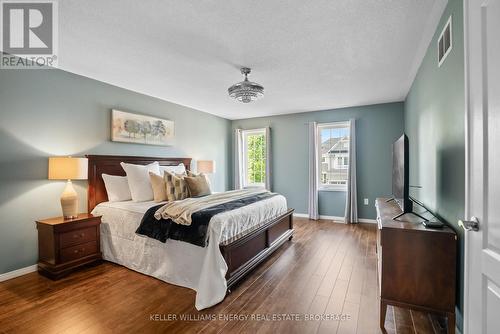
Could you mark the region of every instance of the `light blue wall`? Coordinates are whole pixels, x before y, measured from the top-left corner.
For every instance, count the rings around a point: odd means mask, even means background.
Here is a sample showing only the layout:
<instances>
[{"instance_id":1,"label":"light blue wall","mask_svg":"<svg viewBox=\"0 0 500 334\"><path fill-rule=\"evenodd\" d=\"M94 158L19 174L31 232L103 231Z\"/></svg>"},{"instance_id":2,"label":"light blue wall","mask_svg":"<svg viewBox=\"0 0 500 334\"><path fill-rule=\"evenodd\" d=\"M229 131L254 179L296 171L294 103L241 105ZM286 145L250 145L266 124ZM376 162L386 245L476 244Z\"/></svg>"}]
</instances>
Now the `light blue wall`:
<instances>
[{"instance_id":1,"label":"light blue wall","mask_svg":"<svg viewBox=\"0 0 500 334\"><path fill-rule=\"evenodd\" d=\"M216 161L217 171L212 180L216 190L227 190L231 173L227 170L231 141L231 122L215 116L59 70L0 70L0 77L0 242L0 274L35 264L37 259L37 235L34 220L61 215L59 199L65 182L47 181L47 157L55 155L68 155L79 156L90 153L97 154L190 157L194 159L212 159ZM172 147L162 147L110 142L110 108L116 108L161 117L175 121L176 141ZM75 182L80 198L80 209L86 211L86 181Z\"/></svg>"},{"instance_id":2,"label":"light blue wall","mask_svg":"<svg viewBox=\"0 0 500 334\"><path fill-rule=\"evenodd\" d=\"M457 326L462 329L463 285L463 235L456 222L463 217L465 202L465 123L464 119L465 109L463 33L463 0L449 0L447 6L410 90L405 101L405 132L409 135L410 151L410 184L422 185L422 189L412 189L411 194L421 201L432 211L455 228L459 234L460 244L459 266L458 270L459 282L457 289ZM438 67L437 54L437 40L450 15L452 16L452 28L453 48L441 67Z\"/></svg>"},{"instance_id":3,"label":"light blue wall","mask_svg":"<svg viewBox=\"0 0 500 334\"><path fill-rule=\"evenodd\" d=\"M308 128L306 124L313 121L324 122L344 121L355 117L357 124L357 173L359 218L375 219L376 215L373 203L376 197L391 195L392 183L392 144L403 132L403 102L329 110L274 116L233 121L232 125L233 129L240 128L244 129L259 128L267 126L271 127L271 141L273 156L273 190L282 194L287 198L289 206L295 209L297 213L307 213L308 199ZM345 202L345 192L320 192L319 199L319 209L321 215L344 216ZM367 206L363 205L363 198L368 198L370 202Z\"/></svg>"}]
</instances>

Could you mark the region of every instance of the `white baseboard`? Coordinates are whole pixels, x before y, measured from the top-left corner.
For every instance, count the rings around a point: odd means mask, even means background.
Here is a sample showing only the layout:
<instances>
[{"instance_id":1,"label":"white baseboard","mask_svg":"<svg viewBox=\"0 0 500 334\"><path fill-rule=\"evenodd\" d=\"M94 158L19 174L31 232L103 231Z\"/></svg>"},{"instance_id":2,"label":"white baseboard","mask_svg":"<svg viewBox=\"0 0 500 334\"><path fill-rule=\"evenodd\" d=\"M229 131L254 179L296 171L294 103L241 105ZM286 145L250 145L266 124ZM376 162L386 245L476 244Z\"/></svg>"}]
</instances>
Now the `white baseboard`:
<instances>
[{"instance_id":1,"label":"white baseboard","mask_svg":"<svg viewBox=\"0 0 500 334\"><path fill-rule=\"evenodd\" d=\"M334 221L343 223L344 221L344 217L332 216L325 215L321 215L320 214L319 219L330 220L334 220ZM307 218L309 217L309 215L304 213L294 213L293 215L294 217Z\"/></svg>"},{"instance_id":2,"label":"white baseboard","mask_svg":"<svg viewBox=\"0 0 500 334\"><path fill-rule=\"evenodd\" d=\"M320 215L319 219L331 220L343 223L344 221L344 217L334 216ZM373 219L368 219L360 218L359 217L358 222L363 223L377 223L377 221ZM309 217L308 214L302 213L294 213L293 216L296 217L303 218L307 218Z\"/></svg>"},{"instance_id":3,"label":"white baseboard","mask_svg":"<svg viewBox=\"0 0 500 334\"><path fill-rule=\"evenodd\" d=\"M37 264L30 266L16 270L1 274L0 275L0 282L1 282L15 278L29 273L37 271Z\"/></svg>"},{"instance_id":4,"label":"white baseboard","mask_svg":"<svg viewBox=\"0 0 500 334\"><path fill-rule=\"evenodd\" d=\"M320 219L328 220L332 220L338 222L344 223L344 217L333 216L323 215L319 215Z\"/></svg>"},{"instance_id":5,"label":"white baseboard","mask_svg":"<svg viewBox=\"0 0 500 334\"><path fill-rule=\"evenodd\" d=\"M374 219L368 219L362 218L358 218L358 222L361 223L366 223L377 224L377 221Z\"/></svg>"}]
</instances>

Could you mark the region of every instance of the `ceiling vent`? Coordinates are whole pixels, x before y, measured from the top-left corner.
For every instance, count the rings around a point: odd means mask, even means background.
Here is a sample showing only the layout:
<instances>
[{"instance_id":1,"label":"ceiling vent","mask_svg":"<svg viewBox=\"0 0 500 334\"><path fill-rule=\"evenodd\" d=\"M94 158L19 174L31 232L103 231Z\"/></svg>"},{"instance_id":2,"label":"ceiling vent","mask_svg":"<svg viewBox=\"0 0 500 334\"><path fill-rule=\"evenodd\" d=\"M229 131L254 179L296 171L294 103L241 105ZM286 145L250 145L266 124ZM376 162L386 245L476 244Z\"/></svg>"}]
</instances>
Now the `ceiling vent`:
<instances>
[{"instance_id":1,"label":"ceiling vent","mask_svg":"<svg viewBox=\"0 0 500 334\"><path fill-rule=\"evenodd\" d=\"M438 66L440 67L443 63L452 49L452 17L450 16L440 35L438 39L437 45L438 49Z\"/></svg>"}]
</instances>

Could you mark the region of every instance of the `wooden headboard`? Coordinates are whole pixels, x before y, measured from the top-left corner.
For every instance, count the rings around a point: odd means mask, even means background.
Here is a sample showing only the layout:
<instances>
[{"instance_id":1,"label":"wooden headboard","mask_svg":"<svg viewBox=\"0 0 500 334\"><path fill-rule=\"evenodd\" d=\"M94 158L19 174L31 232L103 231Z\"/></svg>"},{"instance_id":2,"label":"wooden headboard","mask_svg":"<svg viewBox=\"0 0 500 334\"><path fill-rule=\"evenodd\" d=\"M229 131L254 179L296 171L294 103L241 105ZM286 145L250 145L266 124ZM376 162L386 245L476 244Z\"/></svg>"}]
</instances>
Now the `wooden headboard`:
<instances>
[{"instance_id":1,"label":"wooden headboard","mask_svg":"<svg viewBox=\"0 0 500 334\"><path fill-rule=\"evenodd\" d=\"M156 161L159 162L160 166L174 166L183 163L188 171L190 168L191 158L171 158L149 157L127 156L97 155L87 155L88 161L88 212L90 213L98 203L108 201L107 194L102 176L103 173L112 175L125 176L125 172L120 165L121 162L135 164L146 165Z\"/></svg>"}]
</instances>

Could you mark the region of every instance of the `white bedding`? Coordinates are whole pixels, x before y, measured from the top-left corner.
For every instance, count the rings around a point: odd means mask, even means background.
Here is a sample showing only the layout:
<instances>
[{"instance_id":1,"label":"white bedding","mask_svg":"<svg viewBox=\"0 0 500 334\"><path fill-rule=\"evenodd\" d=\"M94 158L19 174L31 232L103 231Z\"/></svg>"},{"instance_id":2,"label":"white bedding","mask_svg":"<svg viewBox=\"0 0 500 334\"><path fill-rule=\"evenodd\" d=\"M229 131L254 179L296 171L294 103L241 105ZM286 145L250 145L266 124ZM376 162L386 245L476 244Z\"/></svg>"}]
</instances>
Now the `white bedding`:
<instances>
[{"instance_id":1,"label":"white bedding","mask_svg":"<svg viewBox=\"0 0 500 334\"><path fill-rule=\"evenodd\" d=\"M95 207L91 214L102 216L101 233L101 247L104 259L120 264L137 271L157 278L169 283L193 289L197 292L195 307L199 310L215 305L224 299L227 287L225 277L227 267L219 248L219 244L229 239L241 236L247 231L283 213L287 210L286 200L282 195L278 195L234 210L221 213L211 219L208 232L209 244L204 248L180 241L169 239L165 243L146 237L134 234L144 214L151 207L162 203L151 202L108 202L102 203Z\"/></svg>"}]
</instances>

